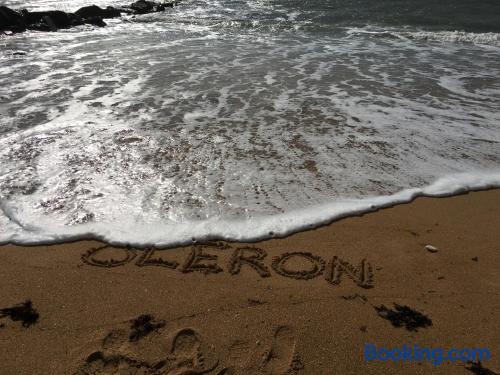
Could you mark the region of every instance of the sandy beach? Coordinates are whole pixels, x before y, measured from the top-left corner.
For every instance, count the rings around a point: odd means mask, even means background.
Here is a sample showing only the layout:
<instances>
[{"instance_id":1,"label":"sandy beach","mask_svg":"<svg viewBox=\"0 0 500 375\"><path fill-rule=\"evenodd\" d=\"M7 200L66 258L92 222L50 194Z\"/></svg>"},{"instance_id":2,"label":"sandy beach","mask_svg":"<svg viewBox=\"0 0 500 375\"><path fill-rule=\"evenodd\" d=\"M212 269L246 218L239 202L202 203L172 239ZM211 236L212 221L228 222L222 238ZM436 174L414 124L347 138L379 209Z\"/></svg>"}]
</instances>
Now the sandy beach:
<instances>
[{"instance_id":1,"label":"sandy beach","mask_svg":"<svg viewBox=\"0 0 500 375\"><path fill-rule=\"evenodd\" d=\"M500 375L500 1L368 0L265 0L1 0L0 9L0 375L404 375L409 374Z\"/></svg>"},{"instance_id":2,"label":"sandy beach","mask_svg":"<svg viewBox=\"0 0 500 375\"><path fill-rule=\"evenodd\" d=\"M0 299L3 316L0 320L0 374L363 374L493 374L500 371L499 319L500 315L500 231L500 189L446 198L418 198L414 202L339 221L330 225L284 238L249 244L219 242L172 249L128 249L112 247L94 240L50 246L25 247L8 245L0 247ZM435 348L489 348L492 358L481 363L447 362L437 365L427 362L364 361L364 344L391 348L405 345ZM31 305L19 306L29 299Z\"/></svg>"}]
</instances>

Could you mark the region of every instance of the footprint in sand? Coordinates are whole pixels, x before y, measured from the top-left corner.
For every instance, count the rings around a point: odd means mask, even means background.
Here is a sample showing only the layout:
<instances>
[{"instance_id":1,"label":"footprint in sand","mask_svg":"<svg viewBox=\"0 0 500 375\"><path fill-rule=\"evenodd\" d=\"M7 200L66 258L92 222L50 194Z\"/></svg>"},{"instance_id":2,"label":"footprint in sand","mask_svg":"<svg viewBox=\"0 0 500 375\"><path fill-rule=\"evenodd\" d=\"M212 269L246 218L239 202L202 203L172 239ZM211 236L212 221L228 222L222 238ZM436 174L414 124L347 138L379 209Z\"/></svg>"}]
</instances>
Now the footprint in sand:
<instances>
[{"instance_id":1,"label":"footprint in sand","mask_svg":"<svg viewBox=\"0 0 500 375\"><path fill-rule=\"evenodd\" d=\"M154 366L150 363L138 361L119 354L106 354L98 350L87 357L84 364L74 374L79 375L126 375L158 374L154 370Z\"/></svg>"},{"instance_id":2,"label":"footprint in sand","mask_svg":"<svg viewBox=\"0 0 500 375\"><path fill-rule=\"evenodd\" d=\"M142 358L139 354L142 348L148 349L149 341L144 344L130 341L131 332L126 329L114 329L107 334L101 342L100 348L89 355L84 360L80 367L76 370L75 375L109 375L113 374L120 375L125 375L160 374L159 370L165 365L166 361L161 358L156 359L146 358Z\"/></svg>"},{"instance_id":3,"label":"footprint in sand","mask_svg":"<svg viewBox=\"0 0 500 375\"><path fill-rule=\"evenodd\" d=\"M102 347L104 350L111 351L116 351L120 350L120 349L127 340L128 335L126 331L119 329L115 329L117 330L113 330L103 339L102 343Z\"/></svg>"},{"instance_id":4,"label":"footprint in sand","mask_svg":"<svg viewBox=\"0 0 500 375\"><path fill-rule=\"evenodd\" d=\"M169 357L170 361L169 369L165 374L172 375L194 375L207 373L215 369L218 364L218 359L213 355L213 351L209 350L204 344L197 333L192 328L187 328L179 331L175 336L172 343L171 353Z\"/></svg>"},{"instance_id":5,"label":"footprint in sand","mask_svg":"<svg viewBox=\"0 0 500 375\"><path fill-rule=\"evenodd\" d=\"M218 366L218 359L213 350L207 346L196 331L190 328L185 328L171 335L165 335L163 329L165 322L148 315L144 315L127 323L128 327L112 330L101 341L98 349L86 357L80 367L75 371L75 375L109 375L113 374L120 375L195 375L209 373Z\"/></svg>"},{"instance_id":6,"label":"footprint in sand","mask_svg":"<svg viewBox=\"0 0 500 375\"><path fill-rule=\"evenodd\" d=\"M227 353L227 362L231 366L221 370L217 375L245 375L253 373L251 366L250 359L251 350L250 345L247 341L239 340L235 340L230 346Z\"/></svg>"},{"instance_id":7,"label":"footprint in sand","mask_svg":"<svg viewBox=\"0 0 500 375\"><path fill-rule=\"evenodd\" d=\"M233 342L229 349L228 359L235 367L244 369L248 367L250 358L251 351L250 344L246 341L240 340L236 340L238 341Z\"/></svg>"},{"instance_id":8,"label":"footprint in sand","mask_svg":"<svg viewBox=\"0 0 500 375\"><path fill-rule=\"evenodd\" d=\"M293 329L287 326L281 326L276 329L273 336L272 341L261 359L254 360L256 357L251 354L256 352L247 341L237 340L232 343L228 350L226 361L229 365L218 372L217 375L297 375L304 367L296 348L296 338Z\"/></svg>"},{"instance_id":9,"label":"footprint in sand","mask_svg":"<svg viewBox=\"0 0 500 375\"><path fill-rule=\"evenodd\" d=\"M217 375L233 375L237 374L231 369L233 368L226 368L222 369L219 373L218 371Z\"/></svg>"},{"instance_id":10,"label":"footprint in sand","mask_svg":"<svg viewBox=\"0 0 500 375\"><path fill-rule=\"evenodd\" d=\"M296 338L293 329L287 326L282 326L277 328L274 334L273 341L269 349L265 352L261 368L261 374L278 375L294 375L299 373L304 367L302 360L296 350Z\"/></svg>"}]
</instances>

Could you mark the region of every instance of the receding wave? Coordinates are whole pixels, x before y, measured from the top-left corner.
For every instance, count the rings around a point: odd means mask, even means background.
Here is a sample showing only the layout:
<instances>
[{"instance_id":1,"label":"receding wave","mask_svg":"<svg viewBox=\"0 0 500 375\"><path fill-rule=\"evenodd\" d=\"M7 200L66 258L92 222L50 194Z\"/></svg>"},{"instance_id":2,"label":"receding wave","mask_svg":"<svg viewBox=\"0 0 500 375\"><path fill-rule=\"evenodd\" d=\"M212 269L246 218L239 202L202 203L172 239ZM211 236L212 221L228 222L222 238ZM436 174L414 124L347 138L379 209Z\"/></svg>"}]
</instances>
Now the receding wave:
<instances>
[{"instance_id":1,"label":"receding wave","mask_svg":"<svg viewBox=\"0 0 500 375\"><path fill-rule=\"evenodd\" d=\"M352 199L344 200L261 218L230 220L218 217L212 217L206 220L181 223L171 223L159 221L146 222L132 216L124 215L114 222L104 223L88 223L77 226L63 226L48 222L26 225L18 221L0 200L0 223L5 230L0 236L0 243L35 244L58 243L83 239L98 239L114 245L151 246L173 246L213 240L252 241L284 236L299 231L313 228L340 218L368 212L402 203L406 203L419 196L439 197L476 190L500 187L500 171L484 173L474 173L445 176L426 187L408 189L389 196L368 197L356 200Z\"/></svg>"},{"instance_id":2,"label":"receding wave","mask_svg":"<svg viewBox=\"0 0 500 375\"><path fill-rule=\"evenodd\" d=\"M458 31L410 31L402 29L386 29L379 27L370 26L362 28L347 28L347 35L364 34L372 37L405 39L412 40L417 40L458 43L469 43L483 45L500 46L500 33L478 33Z\"/></svg>"}]
</instances>

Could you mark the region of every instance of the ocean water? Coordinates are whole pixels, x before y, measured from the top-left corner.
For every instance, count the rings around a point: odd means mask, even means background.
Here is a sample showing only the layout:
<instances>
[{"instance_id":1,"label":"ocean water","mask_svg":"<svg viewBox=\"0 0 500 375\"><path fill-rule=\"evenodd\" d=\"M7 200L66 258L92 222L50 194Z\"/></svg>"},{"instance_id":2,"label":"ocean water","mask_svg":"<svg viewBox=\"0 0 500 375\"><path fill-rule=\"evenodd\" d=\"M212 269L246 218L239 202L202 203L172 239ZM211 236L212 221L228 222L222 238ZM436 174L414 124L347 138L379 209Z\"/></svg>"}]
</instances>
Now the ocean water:
<instances>
[{"instance_id":1,"label":"ocean water","mask_svg":"<svg viewBox=\"0 0 500 375\"><path fill-rule=\"evenodd\" d=\"M418 195L445 195L468 190L500 186L500 1L335 0L323 1L188 0L164 13L109 20L106 28L81 27L54 33L31 32L10 36L0 36L0 242L45 243L92 237L115 243L162 246L217 238L248 240L283 235L356 213L409 200ZM21 8L75 10L84 5L124 5L118 0L6 0L5 5Z\"/></svg>"}]
</instances>

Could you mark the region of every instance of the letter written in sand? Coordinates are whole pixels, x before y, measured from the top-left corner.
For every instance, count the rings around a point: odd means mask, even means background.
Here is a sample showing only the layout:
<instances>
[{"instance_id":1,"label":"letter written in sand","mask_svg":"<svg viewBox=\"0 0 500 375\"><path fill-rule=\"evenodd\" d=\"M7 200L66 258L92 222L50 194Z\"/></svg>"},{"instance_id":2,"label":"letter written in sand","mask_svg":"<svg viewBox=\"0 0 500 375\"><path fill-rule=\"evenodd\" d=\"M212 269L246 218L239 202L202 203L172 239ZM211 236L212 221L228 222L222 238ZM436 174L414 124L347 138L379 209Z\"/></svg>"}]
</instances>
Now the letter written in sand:
<instances>
[{"instance_id":1,"label":"letter written in sand","mask_svg":"<svg viewBox=\"0 0 500 375\"><path fill-rule=\"evenodd\" d=\"M81 258L84 263L94 266L110 268L115 267L122 266L128 263L133 260L136 256L135 250L128 248L113 248L109 246L105 245L97 248L93 248L87 251Z\"/></svg>"},{"instance_id":2,"label":"letter written in sand","mask_svg":"<svg viewBox=\"0 0 500 375\"><path fill-rule=\"evenodd\" d=\"M344 273L350 278L359 286L363 288L372 288L374 283L373 278L373 272L370 264L365 258L361 261L358 267L356 267L341 259L335 256L334 256L328 265L325 279L331 284L336 285L341 282L341 278Z\"/></svg>"},{"instance_id":3,"label":"letter written in sand","mask_svg":"<svg viewBox=\"0 0 500 375\"><path fill-rule=\"evenodd\" d=\"M230 274L235 275L239 274L244 263L254 269L261 277L270 277L271 274L268 268L264 265L263 260L267 255L267 254L263 249L251 247L236 248L229 262L229 270Z\"/></svg>"},{"instance_id":4,"label":"letter written in sand","mask_svg":"<svg viewBox=\"0 0 500 375\"><path fill-rule=\"evenodd\" d=\"M218 257L215 255L208 254L203 252L203 248L198 246L193 246L191 251L184 263L181 269L182 273L187 273L196 271L201 272L206 274L213 273L218 273L222 271L222 268L219 267L216 262Z\"/></svg>"},{"instance_id":5,"label":"letter written in sand","mask_svg":"<svg viewBox=\"0 0 500 375\"><path fill-rule=\"evenodd\" d=\"M178 268L179 262L166 260L160 257L156 258L152 258L157 249L152 248L145 250L144 254L140 257L136 263L136 265L140 267L147 266L159 266L174 269Z\"/></svg>"},{"instance_id":6,"label":"letter written in sand","mask_svg":"<svg viewBox=\"0 0 500 375\"><path fill-rule=\"evenodd\" d=\"M273 258L272 267L277 273L283 276L298 279L312 279L322 274L325 268L325 261L319 257L307 252L295 252L291 253L285 253L280 256ZM290 269L287 265L294 257L296 261L299 261L301 267L304 260L307 265L307 269Z\"/></svg>"}]
</instances>

